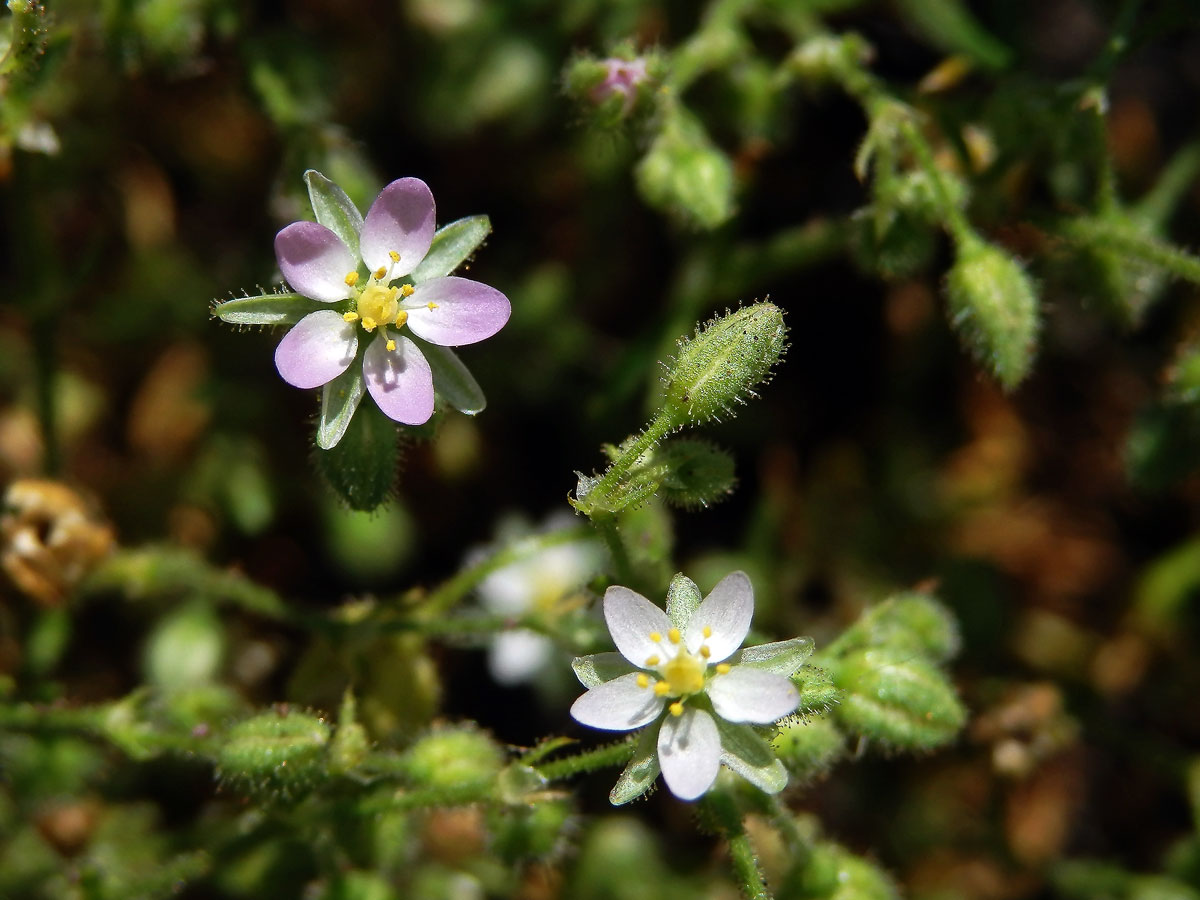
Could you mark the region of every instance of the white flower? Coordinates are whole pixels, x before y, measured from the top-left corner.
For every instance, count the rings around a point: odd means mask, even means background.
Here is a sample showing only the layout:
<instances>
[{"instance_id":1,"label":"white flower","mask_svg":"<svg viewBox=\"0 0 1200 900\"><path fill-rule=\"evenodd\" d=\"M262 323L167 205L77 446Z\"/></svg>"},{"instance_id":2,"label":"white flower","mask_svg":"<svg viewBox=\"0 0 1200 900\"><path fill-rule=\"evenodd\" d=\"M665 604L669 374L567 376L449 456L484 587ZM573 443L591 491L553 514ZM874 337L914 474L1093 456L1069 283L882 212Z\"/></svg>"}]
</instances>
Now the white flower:
<instances>
[{"instance_id":1,"label":"white flower","mask_svg":"<svg viewBox=\"0 0 1200 900\"><path fill-rule=\"evenodd\" d=\"M775 793L785 787L788 775L766 741L750 726L771 724L794 712L800 695L788 676L797 671L814 648L811 639L801 638L739 650L749 630L754 606L752 585L745 573L738 571L723 578L702 602L696 585L680 574L672 581L665 612L644 597L621 585L608 588L603 601L604 617L618 651L575 659L574 672L589 690L572 704L571 715L583 725L622 732L647 726L633 758L609 796L614 805L630 801L648 789L660 770L671 793L683 800L697 799L713 785L722 763L766 792Z\"/></svg>"},{"instance_id":2,"label":"white flower","mask_svg":"<svg viewBox=\"0 0 1200 900\"><path fill-rule=\"evenodd\" d=\"M554 616L568 610L570 598L598 571L602 562L602 550L591 537L540 548L527 557L490 573L476 588L481 604L494 614L516 618L532 614ZM533 681L560 656L552 639L525 628L513 628L497 635L490 644L488 661L489 669L497 683L508 686ZM575 528L574 518L568 514L565 518L554 516L546 524L543 534ZM515 528L519 532L528 533L528 524Z\"/></svg>"}]
</instances>

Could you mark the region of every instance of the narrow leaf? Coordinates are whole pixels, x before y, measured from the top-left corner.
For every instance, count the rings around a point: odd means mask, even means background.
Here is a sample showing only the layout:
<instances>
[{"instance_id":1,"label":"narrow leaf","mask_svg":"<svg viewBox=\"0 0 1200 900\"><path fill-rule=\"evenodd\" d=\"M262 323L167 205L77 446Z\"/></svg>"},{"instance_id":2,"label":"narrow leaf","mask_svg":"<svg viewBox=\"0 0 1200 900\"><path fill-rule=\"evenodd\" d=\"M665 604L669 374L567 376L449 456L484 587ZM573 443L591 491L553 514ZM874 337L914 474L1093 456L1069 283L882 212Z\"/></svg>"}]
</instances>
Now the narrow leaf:
<instances>
[{"instance_id":1,"label":"narrow leaf","mask_svg":"<svg viewBox=\"0 0 1200 900\"><path fill-rule=\"evenodd\" d=\"M721 762L733 771L766 793L778 793L786 786L788 779L787 770L777 758L769 744L749 725L729 723L719 717L715 717L722 746Z\"/></svg>"},{"instance_id":2,"label":"narrow leaf","mask_svg":"<svg viewBox=\"0 0 1200 900\"><path fill-rule=\"evenodd\" d=\"M477 215L463 218L444 226L435 233L429 252L411 275L412 283L418 283L450 274L475 252L493 229L487 215Z\"/></svg>"},{"instance_id":3,"label":"narrow leaf","mask_svg":"<svg viewBox=\"0 0 1200 900\"><path fill-rule=\"evenodd\" d=\"M661 719L643 730L640 736L632 758L611 791L609 797L611 803L615 806L622 805L638 798L650 788L660 772L660 768L657 756L657 743Z\"/></svg>"},{"instance_id":4,"label":"narrow leaf","mask_svg":"<svg viewBox=\"0 0 1200 900\"><path fill-rule=\"evenodd\" d=\"M340 187L318 171L310 169L303 173L316 221L333 231L348 247L356 260L360 257L359 237L363 224L363 215Z\"/></svg>"},{"instance_id":5,"label":"narrow leaf","mask_svg":"<svg viewBox=\"0 0 1200 900\"><path fill-rule=\"evenodd\" d=\"M323 450L330 450L341 440L365 392L361 366L356 359L344 373L325 385L323 389L320 418L318 424L316 439L317 445Z\"/></svg>"},{"instance_id":6,"label":"narrow leaf","mask_svg":"<svg viewBox=\"0 0 1200 900\"><path fill-rule=\"evenodd\" d=\"M476 415L486 408L486 399L478 383L456 354L449 348L428 343L410 335L411 339L417 344L431 367L436 392L446 403L468 415Z\"/></svg>"},{"instance_id":7,"label":"narrow leaf","mask_svg":"<svg viewBox=\"0 0 1200 900\"><path fill-rule=\"evenodd\" d=\"M292 292L281 292L236 298L219 303L212 310L212 314L226 323L238 325L286 325L295 323L308 314L323 309L329 309L327 305Z\"/></svg>"},{"instance_id":8,"label":"narrow leaf","mask_svg":"<svg viewBox=\"0 0 1200 900\"><path fill-rule=\"evenodd\" d=\"M668 589L666 600L666 612L673 625L682 631L686 630L693 614L700 604L702 599L700 590L691 579L679 572L673 578Z\"/></svg>"}]
</instances>

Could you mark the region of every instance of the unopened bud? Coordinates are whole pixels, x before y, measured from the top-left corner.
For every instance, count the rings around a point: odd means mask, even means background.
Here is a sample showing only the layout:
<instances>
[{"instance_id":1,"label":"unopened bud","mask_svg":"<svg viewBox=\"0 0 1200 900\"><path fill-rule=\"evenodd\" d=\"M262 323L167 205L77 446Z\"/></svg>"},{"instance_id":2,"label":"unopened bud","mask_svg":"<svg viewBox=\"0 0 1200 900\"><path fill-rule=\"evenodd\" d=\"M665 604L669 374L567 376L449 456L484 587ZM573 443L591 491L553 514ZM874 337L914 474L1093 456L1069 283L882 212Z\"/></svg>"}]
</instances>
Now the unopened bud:
<instances>
[{"instance_id":1,"label":"unopened bud","mask_svg":"<svg viewBox=\"0 0 1200 900\"><path fill-rule=\"evenodd\" d=\"M653 61L648 57L630 55L625 57L620 55L602 59L585 56L577 58L569 67L566 74L566 86L568 93L595 108L603 124L615 124L633 113L642 99L647 96L655 80L652 73Z\"/></svg>"},{"instance_id":2,"label":"unopened bud","mask_svg":"<svg viewBox=\"0 0 1200 900\"><path fill-rule=\"evenodd\" d=\"M973 239L960 246L958 260L947 276L946 285L952 323L976 359L989 368L1005 389L1014 389L1028 374L1035 355L1040 324L1037 299L1032 282L1021 266L1008 254L996 247Z\"/></svg>"},{"instance_id":3,"label":"unopened bud","mask_svg":"<svg viewBox=\"0 0 1200 900\"><path fill-rule=\"evenodd\" d=\"M490 736L474 727L461 727L437 729L416 742L407 753L407 771L413 781L423 786L438 788L450 788L470 784L484 783L496 777L504 764L504 753Z\"/></svg>"},{"instance_id":4,"label":"unopened bud","mask_svg":"<svg viewBox=\"0 0 1200 900\"><path fill-rule=\"evenodd\" d=\"M734 415L734 406L745 401L747 395L753 396L754 388L768 379L772 368L782 355L786 345L786 327L781 309L769 302L761 302L711 320L691 338L683 341L679 353L669 368L666 383L663 412L676 427Z\"/></svg>"},{"instance_id":5,"label":"unopened bud","mask_svg":"<svg viewBox=\"0 0 1200 900\"><path fill-rule=\"evenodd\" d=\"M733 168L730 160L712 141L699 121L679 104L672 104L663 117L662 127L636 170L638 187L649 204L678 218L685 224L702 229L713 229L727 221L734 212L733 190L734 186Z\"/></svg>"},{"instance_id":6,"label":"unopened bud","mask_svg":"<svg viewBox=\"0 0 1200 900\"><path fill-rule=\"evenodd\" d=\"M272 711L257 715L233 726L218 754L217 773L221 781L235 788L265 798L289 801L299 798L312 789L323 772L325 750L330 738L330 727L324 720L310 713L297 711Z\"/></svg>"}]
</instances>

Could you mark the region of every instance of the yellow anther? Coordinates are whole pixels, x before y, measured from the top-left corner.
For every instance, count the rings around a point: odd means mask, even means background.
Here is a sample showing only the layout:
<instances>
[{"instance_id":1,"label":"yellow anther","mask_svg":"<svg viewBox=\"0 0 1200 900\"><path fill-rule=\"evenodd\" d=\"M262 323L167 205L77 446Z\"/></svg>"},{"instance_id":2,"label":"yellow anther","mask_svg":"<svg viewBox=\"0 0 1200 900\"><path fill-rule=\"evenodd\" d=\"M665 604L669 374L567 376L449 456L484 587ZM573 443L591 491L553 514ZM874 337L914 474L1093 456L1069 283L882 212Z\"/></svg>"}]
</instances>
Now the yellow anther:
<instances>
[{"instance_id":1,"label":"yellow anther","mask_svg":"<svg viewBox=\"0 0 1200 900\"><path fill-rule=\"evenodd\" d=\"M668 638L671 643L676 644L680 643L681 637L680 631L678 629L673 627L668 631Z\"/></svg>"},{"instance_id":2,"label":"yellow anther","mask_svg":"<svg viewBox=\"0 0 1200 900\"><path fill-rule=\"evenodd\" d=\"M432 301L429 301L426 305L429 310L434 310L440 306Z\"/></svg>"},{"instance_id":3,"label":"yellow anther","mask_svg":"<svg viewBox=\"0 0 1200 900\"><path fill-rule=\"evenodd\" d=\"M684 709L683 702L677 701L669 705L669 710L672 715L677 717L682 715Z\"/></svg>"},{"instance_id":4,"label":"yellow anther","mask_svg":"<svg viewBox=\"0 0 1200 900\"><path fill-rule=\"evenodd\" d=\"M356 321L360 318L357 312L349 311L343 314L343 320L346 322L351 323Z\"/></svg>"},{"instance_id":5,"label":"yellow anther","mask_svg":"<svg viewBox=\"0 0 1200 900\"><path fill-rule=\"evenodd\" d=\"M386 267L381 267L373 272L373 278L377 280L382 280L386 276L387 272Z\"/></svg>"},{"instance_id":6,"label":"yellow anther","mask_svg":"<svg viewBox=\"0 0 1200 900\"><path fill-rule=\"evenodd\" d=\"M358 271L347 273L344 280L346 285L351 287L355 286L359 278Z\"/></svg>"},{"instance_id":7,"label":"yellow anther","mask_svg":"<svg viewBox=\"0 0 1200 900\"><path fill-rule=\"evenodd\" d=\"M400 292L403 297L408 297L412 295L415 291L414 287L410 284L406 283L399 288Z\"/></svg>"},{"instance_id":8,"label":"yellow anther","mask_svg":"<svg viewBox=\"0 0 1200 900\"><path fill-rule=\"evenodd\" d=\"M648 667L654 667L660 664L660 657L656 655L651 655L646 659L644 664Z\"/></svg>"},{"instance_id":9,"label":"yellow anther","mask_svg":"<svg viewBox=\"0 0 1200 900\"><path fill-rule=\"evenodd\" d=\"M397 314L394 323L396 327L401 327L408 321L409 314L406 310L400 309Z\"/></svg>"},{"instance_id":10,"label":"yellow anther","mask_svg":"<svg viewBox=\"0 0 1200 900\"><path fill-rule=\"evenodd\" d=\"M706 645L702 645L699 651L700 655L706 659L707 659L711 656L711 652L710 648Z\"/></svg>"},{"instance_id":11,"label":"yellow anther","mask_svg":"<svg viewBox=\"0 0 1200 900\"><path fill-rule=\"evenodd\" d=\"M643 673L639 673L636 678L636 682L639 688L645 688L649 686L649 677Z\"/></svg>"},{"instance_id":12,"label":"yellow anther","mask_svg":"<svg viewBox=\"0 0 1200 900\"><path fill-rule=\"evenodd\" d=\"M396 342L392 339L388 339L385 346L388 351L394 351L396 348Z\"/></svg>"},{"instance_id":13,"label":"yellow anther","mask_svg":"<svg viewBox=\"0 0 1200 900\"><path fill-rule=\"evenodd\" d=\"M660 632L654 631L649 634L649 638L651 641L656 643L661 642L662 636Z\"/></svg>"},{"instance_id":14,"label":"yellow anther","mask_svg":"<svg viewBox=\"0 0 1200 900\"><path fill-rule=\"evenodd\" d=\"M718 674L727 674L731 669L730 664L725 663L721 663L716 666L716 670Z\"/></svg>"},{"instance_id":15,"label":"yellow anther","mask_svg":"<svg viewBox=\"0 0 1200 900\"><path fill-rule=\"evenodd\" d=\"M362 327L368 332L374 331L378 323L371 317L364 316L362 319Z\"/></svg>"},{"instance_id":16,"label":"yellow anther","mask_svg":"<svg viewBox=\"0 0 1200 900\"><path fill-rule=\"evenodd\" d=\"M703 637L707 639L711 637L713 633L711 626L705 625L702 630Z\"/></svg>"},{"instance_id":17,"label":"yellow anther","mask_svg":"<svg viewBox=\"0 0 1200 900\"><path fill-rule=\"evenodd\" d=\"M395 251L389 251L389 257L393 263L398 263L401 257L399 253Z\"/></svg>"},{"instance_id":18,"label":"yellow anther","mask_svg":"<svg viewBox=\"0 0 1200 900\"><path fill-rule=\"evenodd\" d=\"M654 685L654 693L659 696L663 696L670 693L670 685L664 681L657 681Z\"/></svg>"}]
</instances>

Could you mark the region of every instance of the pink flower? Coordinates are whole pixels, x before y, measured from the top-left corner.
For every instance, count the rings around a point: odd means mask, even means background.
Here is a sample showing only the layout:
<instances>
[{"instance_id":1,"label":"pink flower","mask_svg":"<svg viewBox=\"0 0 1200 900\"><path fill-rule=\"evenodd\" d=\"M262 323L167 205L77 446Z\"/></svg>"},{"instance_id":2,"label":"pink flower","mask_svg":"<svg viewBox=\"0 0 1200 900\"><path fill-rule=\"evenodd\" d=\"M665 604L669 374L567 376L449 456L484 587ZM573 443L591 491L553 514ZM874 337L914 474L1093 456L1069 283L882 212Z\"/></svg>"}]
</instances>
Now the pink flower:
<instances>
[{"instance_id":1,"label":"pink flower","mask_svg":"<svg viewBox=\"0 0 1200 900\"><path fill-rule=\"evenodd\" d=\"M372 204L359 230L358 248L352 249L333 230L312 221L294 222L275 236L276 259L285 278L295 292L317 301L339 305L337 309L319 310L300 319L281 341L275 353L276 367L283 379L295 387L310 389L326 384L346 371L357 357L360 339L368 341L362 361L366 389L386 416L407 425L426 423L434 411L434 387L431 367L408 332L429 343L452 347L478 342L497 333L509 319L510 303L502 292L481 283L454 275L413 281L411 277L430 249L435 229L435 206L431 190L418 178L402 178L387 185ZM368 274L364 280L360 271L360 258Z\"/></svg>"}]
</instances>

